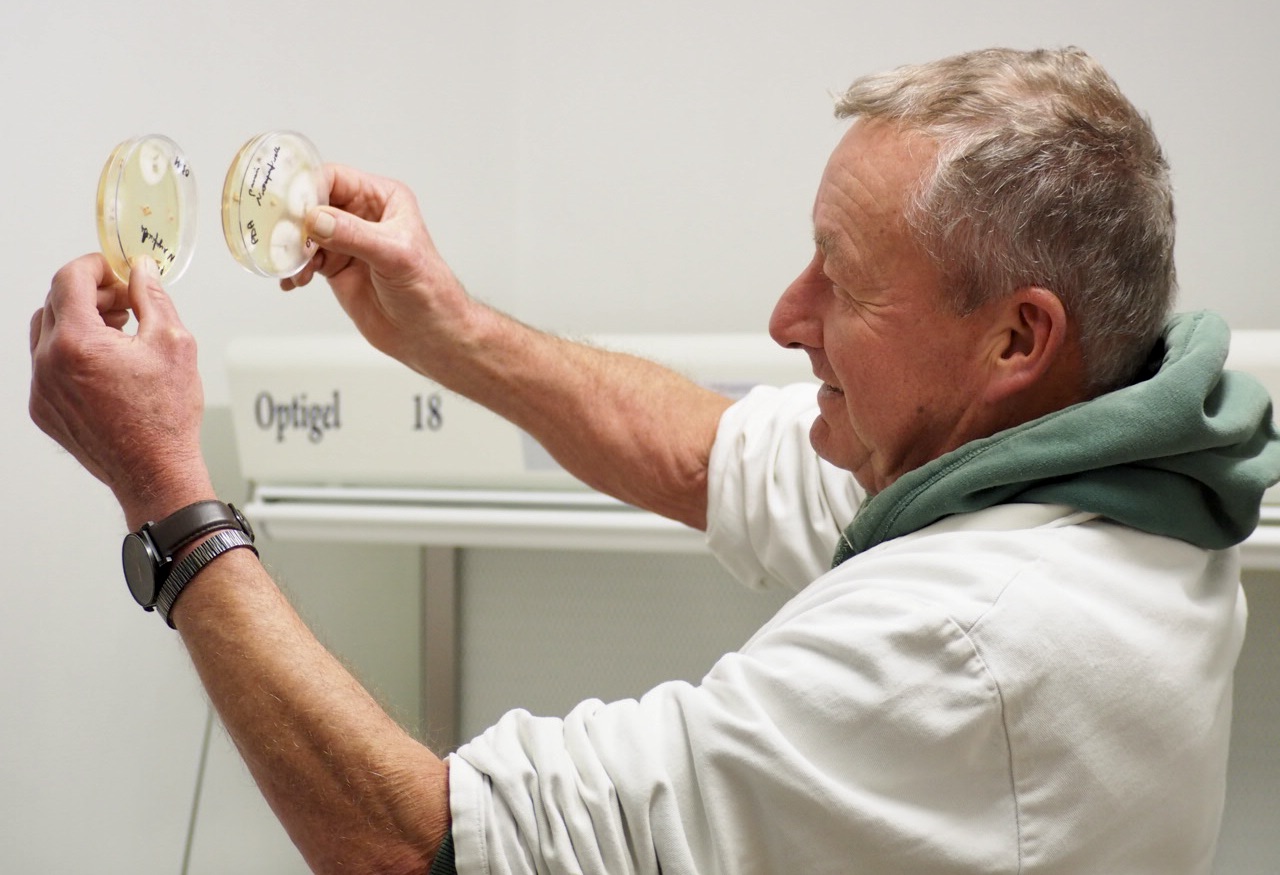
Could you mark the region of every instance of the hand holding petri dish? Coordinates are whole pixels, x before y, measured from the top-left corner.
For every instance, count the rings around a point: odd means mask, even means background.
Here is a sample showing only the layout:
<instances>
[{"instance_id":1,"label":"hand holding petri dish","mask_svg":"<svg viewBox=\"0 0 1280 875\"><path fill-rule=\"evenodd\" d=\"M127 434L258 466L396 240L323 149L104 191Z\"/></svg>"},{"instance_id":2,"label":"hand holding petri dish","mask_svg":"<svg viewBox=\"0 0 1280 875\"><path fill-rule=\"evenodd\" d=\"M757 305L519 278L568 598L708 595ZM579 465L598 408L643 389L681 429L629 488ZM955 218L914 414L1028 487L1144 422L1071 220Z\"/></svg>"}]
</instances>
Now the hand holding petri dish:
<instances>
[{"instance_id":1,"label":"hand holding petri dish","mask_svg":"<svg viewBox=\"0 0 1280 875\"><path fill-rule=\"evenodd\" d=\"M168 137L152 134L125 140L113 150L101 173L97 196L97 225L101 249L114 273L122 281L128 281L131 261L141 254L152 258L158 266L160 276L168 282L176 282L187 268L194 250L196 235L196 185L189 163L180 147Z\"/></svg>"},{"instance_id":2,"label":"hand holding petri dish","mask_svg":"<svg viewBox=\"0 0 1280 875\"><path fill-rule=\"evenodd\" d=\"M316 248L305 235L304 222L307 212L316 206L329 203L321 159L315 146L303 135L290 131L273 131L252 138L240 150L228 170L222 194L222 212L224 236L231 253L242 266L256 274L283 279L294 276L308 263Z\"/></svg>"}]
</instances>

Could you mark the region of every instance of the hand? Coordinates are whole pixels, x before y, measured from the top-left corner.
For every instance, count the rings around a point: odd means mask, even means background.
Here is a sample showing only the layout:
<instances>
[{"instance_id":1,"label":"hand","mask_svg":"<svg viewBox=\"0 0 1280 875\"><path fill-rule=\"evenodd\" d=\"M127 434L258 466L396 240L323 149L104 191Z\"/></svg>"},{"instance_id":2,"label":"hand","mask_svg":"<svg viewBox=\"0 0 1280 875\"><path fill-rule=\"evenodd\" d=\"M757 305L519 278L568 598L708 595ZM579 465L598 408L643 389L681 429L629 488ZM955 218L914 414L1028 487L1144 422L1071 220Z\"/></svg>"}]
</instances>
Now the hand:
<instances>
[{"instance_id":1,"label":"hand","mask_svg":"<svg viewBox=\"0 0 1280 875\"><path fill-rule=\"evenodd\" d=\"M330 206L313 209L306 219L307 234L322 248L303 271L280 285L286 290L307 284L316 272L327 278L339 303L373 346L425 373L427 364L419 353L430 348L432 339L445 340L455 337L450 326L465 316L469 298L438 253L425 226L413 194L404 184L335 165L324 168L330 187Z\"/></svg>"},{"instance_id":2,"label":"hand","mask_svg":"<svg viewBox=\"0 0 1280 875\"><path fill-rule=\"evenodd\" d=\"M123 509L131 529L195 501L214 496L200 450L199 433L203 402L194 340L184 328L149 259L140 258L133 267L128 285L117 280L101 255L87 255L68 264L56 274L45 304L31 319L32 382L29 409L34 422L112 490ZM131 309L139 320L136 335L123 333Z\"/></svg>"}]
</instances>

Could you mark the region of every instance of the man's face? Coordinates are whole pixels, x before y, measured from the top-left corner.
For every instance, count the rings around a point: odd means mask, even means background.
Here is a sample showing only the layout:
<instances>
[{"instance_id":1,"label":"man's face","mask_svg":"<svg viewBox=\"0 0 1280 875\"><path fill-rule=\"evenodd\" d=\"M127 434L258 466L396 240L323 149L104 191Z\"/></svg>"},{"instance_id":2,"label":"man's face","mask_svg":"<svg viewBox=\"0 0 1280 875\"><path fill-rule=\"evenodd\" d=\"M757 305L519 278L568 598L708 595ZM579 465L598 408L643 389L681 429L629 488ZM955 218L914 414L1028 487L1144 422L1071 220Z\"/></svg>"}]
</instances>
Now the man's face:
<instances>
[{"instance_id":1,"label":"man's face","mask_svg":"<svg viewBox=\"0 0 1280 875\"><path fill-rule=\"evenodd\" d=\"M905 473L991 430L979 398L993 342L983 310L960 317L943 301L941 275L906 229L902 216L908 194L936 154L933 142L882 123L859 121L850 128L827 164L816 198L813 215L816 247L812 261L782 295L771 318L770 333L780 345L805 350L822 385L818 392L819 415L811 430L811 442L821 458L853 472L859 483L874 495Z\"/></svg>"}]
</instances>

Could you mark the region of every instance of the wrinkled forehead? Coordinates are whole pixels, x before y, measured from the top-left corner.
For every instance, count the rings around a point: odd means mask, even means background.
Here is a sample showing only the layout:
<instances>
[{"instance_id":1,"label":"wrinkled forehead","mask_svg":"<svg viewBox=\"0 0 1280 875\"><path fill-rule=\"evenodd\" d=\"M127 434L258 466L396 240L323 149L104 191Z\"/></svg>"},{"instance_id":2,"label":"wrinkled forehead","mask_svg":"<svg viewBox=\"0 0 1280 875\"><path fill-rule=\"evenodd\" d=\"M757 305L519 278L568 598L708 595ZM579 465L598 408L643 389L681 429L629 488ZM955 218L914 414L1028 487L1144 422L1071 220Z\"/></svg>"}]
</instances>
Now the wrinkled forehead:
<instances>
[{"instance_id":1,"label":"wrinkled forehead","mask_svg":"<svg viewBox=\"0 0 1280 875\"><path fill-rule=\"evenodd\" d=\"M902 236L908 232L905 220L906 211L925 174L931 172L937 157L938 146L934 140L889 122L860 119L850 126L828 160L815 197L812 214L815 246L829 258L840 259L855 257L857 252L888 245L900 245Z\"/></svg>"}]
</instances>

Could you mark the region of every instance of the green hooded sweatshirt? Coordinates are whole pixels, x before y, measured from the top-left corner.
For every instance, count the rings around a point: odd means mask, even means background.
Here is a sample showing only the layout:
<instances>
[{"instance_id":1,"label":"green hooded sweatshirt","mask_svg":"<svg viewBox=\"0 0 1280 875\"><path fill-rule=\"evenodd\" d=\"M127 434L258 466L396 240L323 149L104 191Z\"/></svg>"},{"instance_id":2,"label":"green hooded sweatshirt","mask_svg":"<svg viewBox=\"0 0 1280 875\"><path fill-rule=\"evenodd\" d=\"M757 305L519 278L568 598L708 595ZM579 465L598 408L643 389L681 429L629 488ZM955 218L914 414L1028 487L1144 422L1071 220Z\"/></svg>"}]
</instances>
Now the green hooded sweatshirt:
<instances>
[{"instance_id":1,"label":"green hooded sweatshirt","mask_svg":"<svg viewBox=\"0 0 1280 875\"><path fill-rule=\"evenodd\" d=\"M853 522L845 529L833 566L882 542L921 529L947 516L1005 503L1061 504L1099 515L1146 532L1173 537L1207 549L1223 549L1244 540L1258 524L1262 493L1280 480L1280 444L1267 391L1249 375L1223 370L1229 344L1230 330L1219 316L1204 311L1176 316L1167 325L1151 361L1151 375L1131 385L965 445L910 472L864 502Z\"/></svg>"}]
</instances>

